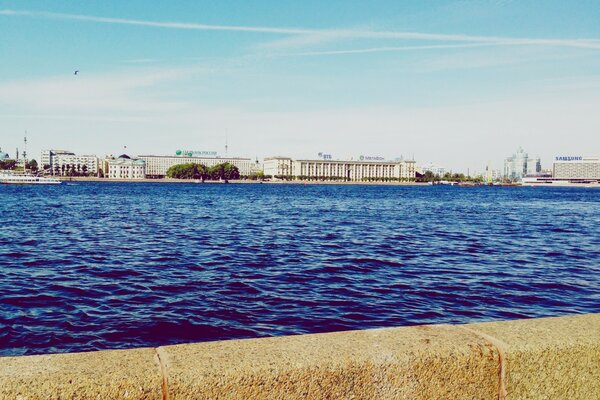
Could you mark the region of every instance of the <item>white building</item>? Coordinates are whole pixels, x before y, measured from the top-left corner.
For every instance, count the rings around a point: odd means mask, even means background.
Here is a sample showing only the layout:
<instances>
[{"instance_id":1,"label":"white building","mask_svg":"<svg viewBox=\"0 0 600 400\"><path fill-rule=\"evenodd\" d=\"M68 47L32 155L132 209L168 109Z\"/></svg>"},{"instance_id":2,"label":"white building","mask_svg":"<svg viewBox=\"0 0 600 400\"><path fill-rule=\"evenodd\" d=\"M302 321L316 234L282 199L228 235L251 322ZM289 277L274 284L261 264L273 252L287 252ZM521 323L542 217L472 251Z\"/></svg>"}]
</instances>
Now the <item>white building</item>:
<instances>
[{"instance_id":1,"label":"white building","mask_svg":"<svg viewBox=\"0 0 600 400\"><path fill-rule=\"evenodd\" d=\"M122 155L118 158L114 159L109 159L107 163L108 165L108 175L104 177L111 179L125 179L129 180L142 179L146 178L146 169L144 160L140 159L132 159L126 155Z\"/></svg>"},{"instance_id":2,"label":"white building","mask_svg":"<svg viewBox=\"0 0 600 400\"><path fill-rule=\"evenodd\" d=\"M560 156L555 158L553 165L553 178L556 179L579 180L600 180L600 158L596 157L568 156Z\"/></svg>"},{"instance_id":3,"label":"white building","mask_svg":"<svg viewBox=\"0 0 600 400\"><path fill-rule=\"evenodd\" d=\"M97 156L93 155L58 154L54 158L53 163L51 164L51 171L56 175L64 175L66 170L73 169L78 173L96 176L98 172L99 160ZM58 174L55 172L58 171Z\"/></svg>"},{"instance_id":4,"label":"white building","mask_svg":"<svg viewBox=\"0 0 600 400\"><path fill-rule=\"evenodd\" d=\"M39 166L40 170L47 170L49 174L56 175L60 175L62 172L60 168L57 164L57 157L61 155L74 155L74 153L70 151L64 150L42 150L40 156L40 161Z\"/></svg>"},{"instance_id":5,"label":"white building","mask_svg":"<svg viewBox=\"0 0 600 400\"><path fill-rule=\"evenodd\" d=\"M248 158L216 157L208 157L194 156L201 152L188 152L176 151L181 155L168 156L142 155L137 157L144 161L146 166L146 175L150 177L159 178L165 177L168 169L175 165L193 163L198 164L202 164L208 167L227 162L237 167L241 175L251 175L256 173L262 171L262 167L259 162Z\"/></svg>"},{"instance_id":6,"label":"white building","mask_svg":"<svg viewBox=\"0 0 600 400\"><path fill-rule=\"evenodd\" d=\"M429 164L425 164L420 167L422 173L428 172L428 171L432 173L441 177L445 175L447 171L445 167L443 167L430 163Z\"/></svg>"},{"instance_id":7,"label":"white building","mask_svg":"<svg viewBox=\"0 0 600 400\"><path fill-rule=\"evenodd\" d=\"M415 179L415 161L397 160L399 161L375 161L331 160L327 159L309 160L296 160L286 157L271 157L264 160L264 171L265 175L276 177L279 176L290 176L296 179L333 179L354 181L373 180L396 179Z\"/></svg>"},{"instance_id":8,"label":"white building","mask_svg":"<svg viewBox=\"0 0 600 400\"><path fill-rule=\"evenodd\" d=\"M513 180L520 180L527 175L535 175L541 172L541 163L540 158L530 158L528 154L520 147L517 152L510 157L506 158L504 164L504 177Z\"/></svg>"}]
</instances>

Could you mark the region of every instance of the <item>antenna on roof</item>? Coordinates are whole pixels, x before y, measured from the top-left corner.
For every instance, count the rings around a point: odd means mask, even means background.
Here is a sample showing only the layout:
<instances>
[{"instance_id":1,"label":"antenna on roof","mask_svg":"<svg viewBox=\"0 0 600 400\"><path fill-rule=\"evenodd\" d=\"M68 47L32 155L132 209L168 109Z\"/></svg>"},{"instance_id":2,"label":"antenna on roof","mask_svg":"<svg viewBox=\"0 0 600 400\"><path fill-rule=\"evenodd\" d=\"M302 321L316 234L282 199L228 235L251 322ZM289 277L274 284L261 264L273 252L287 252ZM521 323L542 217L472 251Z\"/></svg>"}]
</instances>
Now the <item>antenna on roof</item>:
<instances>
[{"instance_id":1,"label":"antenna on roof","mask_svg":"<svg viewBox=\"0 0 600 400\"><path fill-rule=\"evenodd\" d=\"M228 157L228 132L226 128L225 146L225 156Z\"/></svg>"}]
</instances>

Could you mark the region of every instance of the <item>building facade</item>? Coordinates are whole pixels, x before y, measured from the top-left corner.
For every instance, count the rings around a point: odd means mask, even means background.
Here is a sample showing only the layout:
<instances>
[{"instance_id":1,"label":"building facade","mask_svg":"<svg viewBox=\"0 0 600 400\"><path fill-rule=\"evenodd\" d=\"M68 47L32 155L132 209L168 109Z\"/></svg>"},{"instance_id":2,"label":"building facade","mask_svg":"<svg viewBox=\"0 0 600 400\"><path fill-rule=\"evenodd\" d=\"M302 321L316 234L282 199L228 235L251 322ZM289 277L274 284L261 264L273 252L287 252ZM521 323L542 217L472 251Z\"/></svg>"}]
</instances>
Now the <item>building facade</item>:
<instances>
[{"instance_id":1,"label":"building facade","mask_svg":"<svg viewBox=\"0 0 600 400\"><path fill-rule=\"evenodd\" d=\"M276 177L281 176L289 176L295 179L332 179L352 181L376 180L395 179L393 180L404 179L409 180L415 178L415 161L397 160L399 161L377 161L331 160L327 159L309 160L297 160L287 157L271 157L264 160L264 171L265 175Z\"/></svg>"},{"instance_id":2,"label":"building facade","mask_svg":"<svg viewBox=\"0 0 600 400\"><path fill-rule=\"evenodd\" d=\"M57 166L58 160L58 156L69 155L74 155L75 153L65 150L42 150L40 155L40 159L39 168L49 174L54 175L61 175L61 166Z\"/></svg>"},{"instance_id":3,"label":"building facade","mask_svg":"<svg viewBox=\"0 0 600 400\"><path fill-rule=\"evenodd\" d=\"M137 157L144 161L146 166L146 176L154 178L164 178L169 168L175 165L193 163L198 164L202 164L208 167L227 162L237 167L241 175L251 175L256 173L262 171L262 167L258 161L254 161L250 158L210 157L205 157L189 156L182 152L182 155L168 156L143 155Z\"/></svg>"},{"instance_id":4,"label":"building facade","mask_svg":"<svg viewBox=\"0 0 600 400\"><path fill-rule=\"evenodd\" d=\"M53 157L50 169L52 174L57 175L65 175L70 170L74 170L79 174L96 176L98 174L99 160L97 156L93 155L58 154Z\"/></svg>"},{"instance_id":5,"label":"building facade","mask_svg":"<svg viewBox=\"0 0 600 400\"><path fill-rule=\"evenodd\" d=\"M421 166L421 173L430 172L441 177L445 175L447 171L445 167L443 167L433 164L429 163L431 164L425 164Z\"/></svg>"},{"instance_id":6,"label":"building facade","mask_svg":"<svg viewBox=\"0 0 600 400\"><path fill-rule=\"evenodd\" d=\"M122 155L115 159L107 159L107 168L108 174L104 177L111 179L122 179L131 180L144 179L146 176L146 171L145 162L140 159L132 159L126 155Z\"/></svg>"},{"instance_id":7,"label":"building facade","mask_svg":"<svg viewBox=\"0 0 600 400\"><path fill-rule=\"evenodd\" d=\"M505 159L504 166L504 177L513 180L522 180L523 177L529 175L535 175L541 173L541 161L539 157L535 158L531 157L520 147L515 154Z\"/></svg>"},{"instance_id":8,"label":"building facade","mask_svg":"<svg viewBox=\"0 0 600 400\"><path fill-rule=\"evenodd\" d=\"M596 181L600 180L600 157L560 156L555 158L553 165L553 179L570 180L591 180Z\"/></svg>"}]
</instances>

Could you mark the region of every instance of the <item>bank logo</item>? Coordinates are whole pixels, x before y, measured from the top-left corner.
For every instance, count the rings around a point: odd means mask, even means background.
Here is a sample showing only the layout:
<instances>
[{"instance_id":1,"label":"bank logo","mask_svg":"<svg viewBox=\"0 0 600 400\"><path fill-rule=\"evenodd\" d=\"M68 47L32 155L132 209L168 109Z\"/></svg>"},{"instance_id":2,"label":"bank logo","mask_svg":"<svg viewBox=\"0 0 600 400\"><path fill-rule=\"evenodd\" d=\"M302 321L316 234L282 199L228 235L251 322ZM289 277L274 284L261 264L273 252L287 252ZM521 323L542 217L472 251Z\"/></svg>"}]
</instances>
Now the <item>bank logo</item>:
<instances>
[{"instance_id":1,"label":"bank logo","mask_svg":"<svg viewBox=\"0 0 600 400\"><path fill-rule=\"evenodd\" d=\"M182 150L179 149L175 151L176 156L198 157L216 157L218 153L215 151L202 151Z\"/></svg>"}]
</instances>

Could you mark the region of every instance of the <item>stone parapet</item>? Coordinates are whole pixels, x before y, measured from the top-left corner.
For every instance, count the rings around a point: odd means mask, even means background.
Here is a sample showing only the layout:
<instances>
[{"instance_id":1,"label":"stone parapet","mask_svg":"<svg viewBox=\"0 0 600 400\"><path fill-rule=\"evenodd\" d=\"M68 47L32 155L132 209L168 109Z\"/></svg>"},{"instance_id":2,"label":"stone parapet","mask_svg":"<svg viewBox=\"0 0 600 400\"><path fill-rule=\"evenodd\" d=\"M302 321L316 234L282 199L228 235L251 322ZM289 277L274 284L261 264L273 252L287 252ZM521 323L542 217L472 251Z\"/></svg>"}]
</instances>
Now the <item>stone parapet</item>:
<instances>
[{"instance_id":1,"label":"stone parapet","mask_svg":"<svg viewBox=\"0 0 600 400\"><path fill-rule=\"evenodd\" d=\"M600 313L574 316L458 325L433 325L201 343L166 346L154 349L112 350L95 352L0 358L0 399L27 400L42 399L356 399L600 399Z\"/></svg>"}]
</instances>

